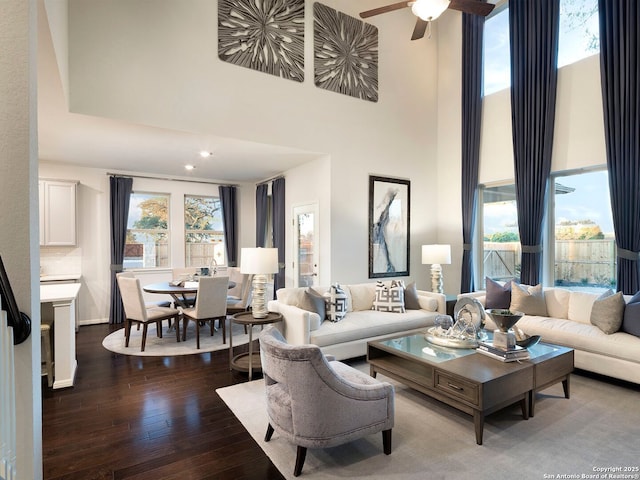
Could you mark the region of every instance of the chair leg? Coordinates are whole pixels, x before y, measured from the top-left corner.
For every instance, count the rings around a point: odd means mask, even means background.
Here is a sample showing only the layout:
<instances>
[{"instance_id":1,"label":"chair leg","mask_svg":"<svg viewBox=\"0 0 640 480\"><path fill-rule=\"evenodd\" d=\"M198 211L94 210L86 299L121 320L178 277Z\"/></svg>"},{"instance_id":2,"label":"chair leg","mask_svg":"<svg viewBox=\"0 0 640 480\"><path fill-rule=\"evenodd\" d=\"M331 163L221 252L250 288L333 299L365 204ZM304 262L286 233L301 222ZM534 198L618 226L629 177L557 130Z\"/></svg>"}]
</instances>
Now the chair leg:
<instances>
[{"instance_id":1,"label":"chair leg","mask_svg":"<svg viewBox=\"0 0 640 480\"><path fill-rule=\"evenodd\" d=\"M222 327L223 340L223 344L226 344L226 315L220 318L220 322Z\"/></svg>"},{"instance_id":2,"label":"chair leg","mask_svg":"<svg viewBox=\"0 0 640 480\"><path fill-rule=\"evenodd\" d=\"M267 442L271 439L274 432L274 429L270 423L269 422L267 429L267 431L265 435L265 442Z\"/></svg>"},{"instance_id":3,"label":"chair leg","mask_svg":"<svg viewBox=\"0 0 640 480\"><path fill-rule=\"evenodd\" d=\"M131 320L127 318L126 320L125 318L125 347L128 347L129 345L130 336L131 326Z\"/></svg>"},{"instance_id":4,"label":"chair leg","mask_svg":"<svg viewBox=\"0 0 640 480\"><path fill-rule=\"evenodd\" d=\"M212 336L214 335L215 319L216 318L212 318L209 320L210 326L210 336Z\"/></svg>"},{"instance_id":5,"label":"chair leg","mask_svg":"<svg viewBox=\"0 0 640 480\"><path fill-rule=\"evenodd\" d=\"M147 335L148 325L149 324L145 323L143 325L143 329L141 347L141 352L144 352L145 348Z\"/></svg>"},{"instance_id":6,"label":"chair leg","mask_svg":"<svg viewBox=\"0 0 640 480\"><path fill-rule=\"evenodd\" d=\"M199 333L200 322L199 320L195 320L196 328L196 339L197 349L200 349L200 331Z\"/></svg>"},{"instance_id":7,"label":"chair leg","mask_svg":"<svg viewBox=\"0 0 640 480\"><path fill-rule=\"evenodd\" d=\"M294 475L295 477L299 476L302 470L305 461L307 449L308 448L299 446L297 448L297 454L295 466L294 471Z\"/></svg>"},{"instance_id":8,"label":"chair leg","mask_svg":"<svg viewBox=\"0 0 640 480\"><path fill-rule=\"evenodd\" d=\"M160 320L156 322L156 327L157 337L162 338L163 335L162 330L162 321Z\"/></svg>"},{"instance_id":9,"label":"chair leg","mask_svg":"<svg viewBox=\"0 0 640 480\"><path fill-rule=\"evenodd\" d=\"M183 341L186 341L186 335L189 321L189 317L187 317L183 315L182 317L183 325Z\"/></svg>"},{"instance_id":10,"label":"chair leg","mask_svg":"<svg viewBox=\"0 0 640 480\"><path fill-rule=\"evenodd\" d=\"M175 319L174 326L176 333L176 339L179 344L180 340L180 316L178 315L174 316L176 317L172 317ZM169 321L170 325L172 320L170 317Z\"/></svg>"},{"instance_id":11,"label":"chair leg","mask_svg":"<svg viewBox=\"0 0 640 480\"><path fill-rule=\"evenodd\" d=\"M392 430L390 429L382 432L383 438L383 446L384 452L386 455L390 455L391 453L392 439Z\"/></svg>"}]
</instances>

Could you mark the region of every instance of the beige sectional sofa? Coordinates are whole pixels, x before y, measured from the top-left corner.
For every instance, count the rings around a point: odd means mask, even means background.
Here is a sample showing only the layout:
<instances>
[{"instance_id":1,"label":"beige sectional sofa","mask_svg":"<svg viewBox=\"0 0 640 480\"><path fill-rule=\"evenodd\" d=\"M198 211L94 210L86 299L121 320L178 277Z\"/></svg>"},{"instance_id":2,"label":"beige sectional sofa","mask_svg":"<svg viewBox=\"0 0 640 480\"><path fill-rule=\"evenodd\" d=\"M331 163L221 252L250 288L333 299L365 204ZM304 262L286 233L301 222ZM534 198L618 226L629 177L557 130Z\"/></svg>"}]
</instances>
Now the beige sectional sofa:
<instances>
[{"instance_id":1,"label":"beige sectional sofa","mask_svg":"<svg viewBox=\"0 0 640 480\"><path fill-rule=\"evenodd\" d=\"M417 290L420 309L408 309L403 313L372 310L375 295L376 283L363 283L350 285L341 285L347 296L347 312L343 319L337 322L321 319L318 313L310 310L305 298L306 288L281 288L276 293L277 299L269 302L269 310L281 313L284 321L280 326L288 343L297 345L310 343L320 346L324 354L331 354L338 360L366 355L367 342L389 335L413 332L433 325L436 316L446 312L446 295ZM313 287L316 291L322 293L329 289L326 287Z\"/></svg>"},{"instance_id":2,"label":"beige sectional sofa","mask_svg":"<svg viewBox=\"0 0 640 480\"><path fill-rule=\"evenodd\" d=\"M575 352L575 367L581 369L640 384L640 337L621 331L607 334L597 326L591 323L591 317L593 306L599 294L575 291L554 287L543 288L544 301L546 305L547 315L525 315L516 325L529 335L541 335L542 341L573 348ZM459 295L474 297L486 306L486 291ZM496 328L487 314L486 328L492 329ZM624 296L626 303L632 296Z\"/></svg>"}]
</instances>

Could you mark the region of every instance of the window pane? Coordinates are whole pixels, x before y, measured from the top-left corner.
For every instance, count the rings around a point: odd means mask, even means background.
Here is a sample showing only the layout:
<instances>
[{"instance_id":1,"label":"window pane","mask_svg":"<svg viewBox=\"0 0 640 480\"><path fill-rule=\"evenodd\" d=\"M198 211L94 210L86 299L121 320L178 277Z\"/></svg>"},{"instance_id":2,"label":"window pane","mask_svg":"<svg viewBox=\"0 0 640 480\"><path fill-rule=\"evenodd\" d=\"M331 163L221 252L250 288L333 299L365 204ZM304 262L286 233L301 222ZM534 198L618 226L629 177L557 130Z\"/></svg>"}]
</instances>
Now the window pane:
<instances>
[{"instance_id":1,"label":"window pane","mask_svg":"<svg viewBox=\"0 0 640 480\"><path fill-rule=\"evenodd\" d=\"M483 204L483 238L484 242L483 255L483 269L482 284L485 276L489 277L495 280L509 280L513 278L520 279L520 264L521 260L515 191L515 184L484 188L482 192Z\"/></svg>"},{"instance_id":2,"label":"window pane","mask_svg":"<svg viewBox=\"0 0 640 480\"><path fill-rule=\"evenodd\" d=\"M488 95L509 87L510 85L510 60L509 27L508 9L505 9L487 19L485 23L483 46L484 91L484 95Z\"/></svg>"},{"instance_id":3,"label":"window pane","mask_svg":"<svg viewBox=\"0 0 640 480\"><path fill-rule=\"evenodd\" d=\"M599 52L599 33L598 0L560 0L560 22L558 56L558 68L578 61Z\"/></svg>"},{"instance_id":4,"label":"window pane","mask_svg":"<svg viewBox=\"0 0 640 480\"><path fill-rule=\"evenodd\" d=\"M604 289L616 287L615 240L609 194L608 174L606 170L563 176L556 176L555 191L555 285L567 288L591 291L600 291Z\"/></svg>"},{"instance_id":5,"label":"window pane","mask_svg":"<svg viewBox=\"0 0 640 480\"><path fill-rule=\"evenodd\" d=\"M165 267L169 266L169 255L168 240L169 236L168 223L168 212L169 196L165 194L145 193L131 193L124 260L123 264L124 268L142 268Z\"/></svg>"},{"instance_id":6,"label":"window pane","mask_svg":"<svg viewBox=\"0 0 640 480\"><path fill-rule=\"evenodd\" d=\"M221 207L218 197L185 196L185 206L184 210L185 222L185 267L196 267L222 265L226 265L224 236Z\"/></svg>"}]
</instances>

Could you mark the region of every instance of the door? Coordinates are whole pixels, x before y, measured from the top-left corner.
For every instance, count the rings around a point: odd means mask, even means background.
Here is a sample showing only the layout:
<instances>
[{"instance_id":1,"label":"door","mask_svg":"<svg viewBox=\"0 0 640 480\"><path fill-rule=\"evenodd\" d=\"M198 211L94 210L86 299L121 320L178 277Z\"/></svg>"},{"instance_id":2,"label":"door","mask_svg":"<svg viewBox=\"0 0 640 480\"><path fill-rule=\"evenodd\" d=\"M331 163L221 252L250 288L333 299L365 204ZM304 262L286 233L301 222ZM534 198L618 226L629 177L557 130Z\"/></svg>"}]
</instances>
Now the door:
<instances>
[{"instance_id":1,"label":"door","mask_svg":"<svg viewBox=\"0 0 640 480\"><path fill-rule=\"evenodd\" d=\"M293 264L294 282L294 287L305 287L318 285L319 245L319 236L318 207L317 203L313 203L297 206L293 208L294 248L294 260Z\"/></svg>"}]
</instances>

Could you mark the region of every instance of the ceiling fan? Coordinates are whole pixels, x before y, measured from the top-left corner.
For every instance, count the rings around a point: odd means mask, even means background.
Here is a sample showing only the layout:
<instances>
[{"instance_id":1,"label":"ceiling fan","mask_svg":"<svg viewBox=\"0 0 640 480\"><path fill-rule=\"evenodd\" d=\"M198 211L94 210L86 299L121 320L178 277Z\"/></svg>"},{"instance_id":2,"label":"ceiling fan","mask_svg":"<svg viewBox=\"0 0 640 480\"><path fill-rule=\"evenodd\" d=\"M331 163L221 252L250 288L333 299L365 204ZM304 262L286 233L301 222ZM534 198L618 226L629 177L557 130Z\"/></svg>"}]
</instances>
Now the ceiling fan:
<instances>
[{"instance_id":1,"label":"ceiling fan","mask_svg":"<svg viewBox=\"0 0 640 480\"><path fill-rule=\"evenodd\" d=\"M439 17L447 8L467 13L484 16L489 14L494 9L495 5L491 3L485 3L479 0L418 0L414 1L405 1L392 4L359 13L361 18L365 18L409 7L411 7L412 12L418 17L411 40L416 40L423 37L429 23Z\"/></svg>"}]
</instances>

